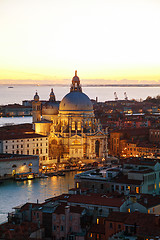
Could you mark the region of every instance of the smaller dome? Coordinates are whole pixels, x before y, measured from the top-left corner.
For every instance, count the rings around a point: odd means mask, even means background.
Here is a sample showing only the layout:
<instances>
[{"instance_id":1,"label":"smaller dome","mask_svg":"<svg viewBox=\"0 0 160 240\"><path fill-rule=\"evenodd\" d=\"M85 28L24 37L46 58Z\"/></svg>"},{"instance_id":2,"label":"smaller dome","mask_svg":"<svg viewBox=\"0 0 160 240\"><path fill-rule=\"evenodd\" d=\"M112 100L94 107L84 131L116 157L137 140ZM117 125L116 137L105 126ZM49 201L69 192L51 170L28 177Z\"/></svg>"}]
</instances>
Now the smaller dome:
<instances>
[{"instance_id":1,"label":"smaller dome","mask_svg":"<svg viewBox=\"0 0 160 240\"><path fill-rule=\"evenodd\" d=\"M54 102L49 101L45 103L42 108L42 115L57 115L58 113L59 107L59 103L55 102Z\"/></svg>"},{"instance_id":2,"label":"smaller dome","mask_svg":"<svg viewBox=\"0 0 160 240\"><path fill-rule=\"evenodd\" d=\"M34 96L34 101L39 101L39 96L36 90L36 94Z\"/></svg>"}]
</instances>

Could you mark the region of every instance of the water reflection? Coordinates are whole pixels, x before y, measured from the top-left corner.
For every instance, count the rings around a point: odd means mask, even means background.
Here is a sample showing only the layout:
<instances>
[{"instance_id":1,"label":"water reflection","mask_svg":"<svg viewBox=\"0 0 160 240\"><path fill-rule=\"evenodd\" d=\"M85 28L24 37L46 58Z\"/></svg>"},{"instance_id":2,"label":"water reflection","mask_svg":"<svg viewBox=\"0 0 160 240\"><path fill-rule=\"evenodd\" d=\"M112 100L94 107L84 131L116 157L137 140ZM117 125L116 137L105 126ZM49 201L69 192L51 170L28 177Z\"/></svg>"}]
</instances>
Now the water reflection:
<instances>
[{"instance_id":1,"label":"water reflection","mask_svg":"<svg viewBox=\"0 0 160 240\"><path fill-rule=\"evenodd\" d=\"M37 200L42 203L45 199L56 196L63 193L67 193L69 188L73 188L74 186L74 178L75 172L68 172L64 177L60 177L54 176L53 177L37 179L19 182L17 181L13 181L9 180L0 185L0 222L7 220L7 213L12 211L12 208L18 205L28 202L37 202Z\"/></svg>"}]
</instances>

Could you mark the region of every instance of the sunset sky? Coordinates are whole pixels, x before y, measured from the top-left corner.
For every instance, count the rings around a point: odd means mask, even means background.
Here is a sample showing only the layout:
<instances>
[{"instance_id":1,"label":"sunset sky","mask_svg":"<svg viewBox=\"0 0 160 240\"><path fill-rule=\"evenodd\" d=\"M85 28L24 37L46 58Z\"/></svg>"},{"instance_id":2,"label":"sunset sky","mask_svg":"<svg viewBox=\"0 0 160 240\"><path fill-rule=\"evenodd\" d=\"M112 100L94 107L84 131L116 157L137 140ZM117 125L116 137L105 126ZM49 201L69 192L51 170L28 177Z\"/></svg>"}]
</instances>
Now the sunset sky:
<instances>
[{"instance_id":1,"label":"sunset sky","mask_svg":"<svg viewBox=\"0 0 160 240\"><path fill-rule=\"evenodd\" d=\"M87 83L93 84L102 83L102 84L115 82L115 80L121 83L132 83L137 82L160 83L160 32L159 28L160 22L160 0L0 0L0 83L21 83L37 83L69 83L74 74L74 72L77 68L79 77Z\"/></svg>"}]
</instances>

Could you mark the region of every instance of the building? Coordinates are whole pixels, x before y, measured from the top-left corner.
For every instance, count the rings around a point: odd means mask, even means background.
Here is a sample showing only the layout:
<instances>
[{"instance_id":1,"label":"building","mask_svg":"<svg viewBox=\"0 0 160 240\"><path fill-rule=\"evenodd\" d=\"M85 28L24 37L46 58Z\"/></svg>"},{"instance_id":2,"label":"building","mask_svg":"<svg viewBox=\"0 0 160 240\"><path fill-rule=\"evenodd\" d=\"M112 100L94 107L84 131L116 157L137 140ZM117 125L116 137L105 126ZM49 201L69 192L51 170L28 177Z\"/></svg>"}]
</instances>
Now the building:
<instances>
[{"instance_id":1,"label":"building","mask_svg":"<svg viewBox=\"0 0 160 240\"><path fill-rule=\"evenodd\" d=\"M92 103L86 94L83 93L79 78L77 75L77 71L75 71L75 76L73 77L70 92L64 97L60 103L56 101L54 93L52 88L50 95L50 99L44 104L42 104L37 93L35 94L34 99L32 103L33 113L33 125L36 134L47 135L49 139L49 155L50 159L54 159L60 161L61 158L69 159L72 158L76 159L91 158L89 159L98 158L102 158L106 156L107 152L107 131L102 129L100 122L95 117Z\"/></svg>"},{"instance_id":2,"label":"building","mask_svg":"<svg viewBox=\"0 0 160 240\"><path fill-rule=\"evenodd\" d=\"M39 156L24 155L4 154L0 154L0 178L9 178L19 173L28 173L30 172L35 173L39 173Z\"/></svg>"},{"instance_id":3,"label":"building","mask_svg":"<svg viewBox=\"0 0 160 240\"><path fill-rule=\"evenodd\" d=\"M35 133L33 129L31 124L19 124L21 125L5 126L0 128L0 153L17 154L34 155L38 155L39 157L39 161L40 165L44 165L47 162L48 158L48 137L46 136Z\"/></svg>"},{"instance_id":4,"label":"building","mask_svg":"<svg viewBox=\"0 0 160 240\"><path fill-rule=\"evenodd\" d=\"M134 193L155 194L159 194L160 184L159 186L160 178L160 164L158 160L154 159L149 159L131 158L123 161L123 166L119 167L106 168L98 170L92 170L75 175L75 184L76 188L82 189L87 188L91 190L89 191L102 193L109 192L114 192L114 191L128 195L130 192Z\"/></svg>"}]
</instances>

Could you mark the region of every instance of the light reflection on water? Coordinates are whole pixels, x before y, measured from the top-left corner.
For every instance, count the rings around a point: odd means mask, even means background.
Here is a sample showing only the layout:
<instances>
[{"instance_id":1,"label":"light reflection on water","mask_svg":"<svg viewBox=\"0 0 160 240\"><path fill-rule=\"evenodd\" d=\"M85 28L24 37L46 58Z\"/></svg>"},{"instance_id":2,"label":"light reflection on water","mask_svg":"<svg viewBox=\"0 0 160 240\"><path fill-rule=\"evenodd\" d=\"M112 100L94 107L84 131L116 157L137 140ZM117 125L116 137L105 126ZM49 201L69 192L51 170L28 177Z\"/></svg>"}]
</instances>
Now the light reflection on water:
<instances>
[{"instance_id":1,"label":"light reflection on water","mask_svg":"<svg viewBox=\"0 0 160 240\"><path fill-rule=\"evenodd\" d=\"M37 202L37 199L41 204L45 199L59 195L63 193L67 193L69 188L75 187L74 186L74 178L75 172L68 172L65 177L61 177L53 176L53 177L37 179L19 182L19 181L6 180L4 183L0 185L0 222L6 221L8 212L12 212L13 210L12 208L19 205L23 204L27 202Z\"/></svg>"}]
</instances>

